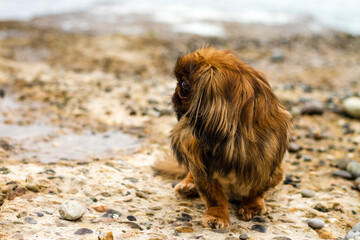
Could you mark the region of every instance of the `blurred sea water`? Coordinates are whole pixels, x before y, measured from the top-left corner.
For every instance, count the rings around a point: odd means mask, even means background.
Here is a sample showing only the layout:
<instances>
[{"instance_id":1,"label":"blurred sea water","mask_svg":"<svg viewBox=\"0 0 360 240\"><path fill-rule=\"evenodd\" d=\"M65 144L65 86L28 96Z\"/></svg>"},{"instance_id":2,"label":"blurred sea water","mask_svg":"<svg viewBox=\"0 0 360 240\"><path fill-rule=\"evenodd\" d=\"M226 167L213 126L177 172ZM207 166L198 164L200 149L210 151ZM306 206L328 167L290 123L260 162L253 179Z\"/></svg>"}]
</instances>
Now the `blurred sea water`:
<instances>
[{"instance_id":1,"label":"blurred sea water","mask_svg":"<svg viewBox=\"0 0 360 240\"><path fill-rule=\"evenodd\" d=\"M266 0L254 0L250 1L240 0L212 0L208 1L202 0L185 0L181 1L175 0L90 0L63 0L59 1L39 0L0 0L0 20L28 20L38 16L83 11L87 11L97 15L114 15L118 16L131 14L135 14L151 16L157 21L176 25L180 32L183 27L190 31L199 31L201 28L205 33L211 31L221 31L221 28L217 28L214 24L208 25L198 22L205 21L218 21L248 23L256 23L272 25L279 25L304 21L304 19L310 19L319 24L329 28L346 32L356 35L360 35L360 0L278 0L274 1ZM316 31L316 25L313 30Z\"/></svg>"}]
</instances>

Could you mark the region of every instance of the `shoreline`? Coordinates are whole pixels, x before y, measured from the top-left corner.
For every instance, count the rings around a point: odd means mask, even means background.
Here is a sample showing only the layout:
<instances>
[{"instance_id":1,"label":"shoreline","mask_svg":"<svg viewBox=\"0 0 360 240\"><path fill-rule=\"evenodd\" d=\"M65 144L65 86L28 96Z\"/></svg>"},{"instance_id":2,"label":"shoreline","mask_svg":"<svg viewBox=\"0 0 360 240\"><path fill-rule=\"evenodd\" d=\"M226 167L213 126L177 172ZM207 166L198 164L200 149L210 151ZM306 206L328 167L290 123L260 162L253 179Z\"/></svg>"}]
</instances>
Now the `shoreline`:
<instances>
[{"instance_id":1,"label":"shoreline","mask_svg":"<svg viewBox=\"0 0 360 240\"><path fill-rule=\"evenodd\" d=\"M15 105L1 111L1 122L13 127L32 126L40 123L63 130L56 134L52 131L36 133L24 140L17 140L9 134L0 138L1 197L0 218L0 238L9 239L98 239L99 232L111 232L116 239L238 239L240 234L245 233L252 239L275 239L283 236L292 239L314 239L321 238L336 239L342 237L358 222L360 210L358 204L359 192L354 185L354 181L332 175L339 161L347 158L360 163L360 150L358 140L360 124L357 119L347 117L340 111L344 97L360 95L359 45L360 38L341 33L278 35L284 29L273 30L263 26L226 26L234 32L228 38L208 37L172 33L136 35L73 33L46 27L35 21L28 23L0 22L0 88L6 94L0 101L12 98ZM171 185L174 180L154 177L150 166L156 158L171 158L168 133L176 122L170 103L170 98L175 86L172 70L179 52L186 52L205 44L210 44L221 49L230 49L251 65L265 73L274 91L294 117L293 140L302 149L285 157L286 175L294 180L296 187L281 183L265 200L273 210L263 217L267 222L262 224L268 229L266 234L250 230L255 223L240 221L236 215L236 205L230 205L231 225L228 231L214 231L203 228L200 220L205 207L200 199L189 200L175 196ZM132 152L120 151L107 155L105 150L81 159L63 159L51 164L40 163L36 156L42 143L51 143L56 150L56 139L70 133L79 135L89 130L96 139L103 139L103 134L112 131L130 135L143 143ZM60 204L70 199L75 199L85 206L85 214L79 221L68 221L60 218L58 210ZM313 99L324 103L323 115L300 115L302 107ZM306 220L317 217L323 219L326 225L321 231L316 231L307 226ZM122 214L117 218L104 218L99 206L118 211ZM311 198L303 198L300 192L306 189L314 190L317 194ZM74 234L81 228L91 229L84 235ZM24 159L21 154L33 151L34 155ZM181 218L185 214L190 215L190 221L185 221ZM136 221L129 221L129 216L135 217ZM30 150L26 141L33 144ZM82 145L85 153L88 145Z\"/></svg>"}]
</instances>

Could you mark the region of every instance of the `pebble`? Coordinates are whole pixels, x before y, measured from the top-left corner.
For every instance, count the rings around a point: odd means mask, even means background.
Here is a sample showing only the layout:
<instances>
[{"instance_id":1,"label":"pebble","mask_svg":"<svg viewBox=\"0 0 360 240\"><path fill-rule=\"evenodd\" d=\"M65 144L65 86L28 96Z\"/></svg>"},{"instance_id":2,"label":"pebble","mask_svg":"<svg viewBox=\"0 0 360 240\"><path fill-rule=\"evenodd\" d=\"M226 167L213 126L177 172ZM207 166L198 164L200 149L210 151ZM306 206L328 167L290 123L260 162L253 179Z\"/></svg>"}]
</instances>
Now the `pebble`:
<instances>
[{"instance_id":1,"label":"pebble","mask_svg":"<svg viewBox=\"0 0 360 240\"><path fill-rule=\"evenodd\" d=\"M140 198L147 199L148 199L147 195L144 193L140 192L136 192L136 196Z\"/></svg>"},{"instance_id":2,"label":"pebble","mask_svg":"<svg viewBox=\"0 0 360 240\"><path fill-rule=\"evenodd\" d=\"M290 142L288 147L288 151L291 153L295 153L301 150L301 148L296 143L292 142Z\"/></svg>"},{"instance_id":3,"label":"pebble","mask_svg":"<svg viewBox=\"0 0 360 240\"><path fill-rule=\"evenodd\" d=\"M175 231L182 233L190 233L194 232L194 229L192 227L186 226L181 226L174 229L177 230Z\"/></svg>"},{"instance_id":4,"label":"pebble","mask_svg":"<svg viewBox=\"0 0 360 240\"><path fill-rule=\"evenodd\" d=\"M316 192L312 190L306 189L305 189L300 192L302 196L302 197L307 198L311 198L315 196Z\"/></svg>"},{"instance_id":5,"label":"pebble","mask_svg":"<svg viewBox=\"0 0 360 240\"><path fill-rule=\"evenodd\" d=\"M242 240L247 240L249 238L247 234L246 233L242 233L241 235L240 233L239 239Z\"/></svg>"},{"instance_id":6,"label":"pebble","mask_svg":"<svg viewBox=\"0 0 360 240\"><path fill-rule=\"evenodd\" d=\"M256 224L252 226L251 229L252 230L264 233L266 233L266 231L267 231L265 226L257 224Z\"/></svg>"},{"instance_id":7,"label":"pebble","mask_svg":"<svg viewBox=\"0 0 360 240\"><path fill-rule=\"evenodd\" d=\"M355 178L359 177L360 175L360 163L356 161L351 161L347 166L346 170Z\"/></svg>"},{"instance_id":8,"label":"pebble","mask_svg":"<svg viewBox=\"0 0 360 240\"><path fill-rule=\"evenodd\" d=\"M345 240L349 240L352 239L356 240L360 240L360 222L358 222L358 223L354 225L352 229L346 234Z\"/></svg>"},{"instance_id":9,"label":"pebble","mask_svg":"<svg viewBox=\"0 0 360 240\"><path fill-rule=\"evenodd\" d=\"M272 53L271 58L271 62L276 63L283 62L284 60L285 59L283 54L282 51L278 50L274 50Z\"/></svg>"},{"instance_id":10,"label":"pebble","mask_svg":"<svg viewBox=\"0 0 360 240\"><path fill-rule=\"evenodd\" d=\"M44 213L40 212L36 212L34 213L38 216L36 217L43 217L44 215Z\"/></svg>"},{"instance_id":11,"label":"pebble","mask_svg":"<svg viewBox=\"0 0 360 240\"><path fill-rule=\"evenodd\" d=\"M102 217L107 218L111 218L116 219L120 217L122 215L121 212L118 211L113 209L108 209Z\"/></svg>"},{"instance_id":12,"label":"pebble","mask_svg":"<svg viewBox=\"0 0 360 240\"><path fill-rule=\"evenodd\" d=\"M100 213L105 212L110 208L104 205L100 205L98 206L91 207L97 212L102 212Z\"/></svg>"},{"instance_id":13,"label":"pebble","mask_svg":"<svg viewBox=\"0 0 360 240\"><path fill-rule=\"evenodd\" d=\"M337 167L342 170L346 170L347 166L351 161L351 159L345 158L343 159L338 160L337 165L336 163L336 167Z\"/></svg>"},{"instance_id":14,"label":"pebble","mask_svg":"<svg viewBox=\"0 0 360 240\"><path fill-rule=\"evenodd\" d=\"M323 228L325 224L323 220L315 218L308 220L308 226L314 229L319 229Z\"/></svg>"},{"instance_id":15,"label":"pebble","mask_svg":"<svg viewBox=\"0 0 360 240\"><path fill-rule=\"evenodd\" d=\"M0 89L0 98L4 98L5 94L5 91L2 89Z\"/></svg>"},{"instance_id":16,"label":"pebble","mask_svg":"<svg viewBox=\"0 0 360 240\"><path fill-rule=\"evenodd\" d=\"M287 237L282 236L271 238L274 240L290 240L292 239Z\"/></svg>"},{"instance_id":17,"label":"pebble","mask_svg":"<svg viewBox=\"0 0 360 240\"><path fill-rule=\"evenodd\" d=\"M77 230L76 230L74 234L76 235L80 235L91 234L93 233L93 230L86 228L81 228Z\"/></svg>"},{"instance_id":18,"label":"pebble","mask_svg":"<svg viewBox=\"0 0 360 240\"><path fill-rule=\"evenodd\" d=\"M157 211L162 209L162 207L160 206L152 206L154 207L149 207L150 211L151 210Z\"/></svg>"},{"instance_id":19,"label":"pebble","mask_svg":"<svg viewBox=\"0 0 360 240\"><path fill-rule=\"evenodd\" d=\"M355 185L358 186L360 183L360 177L357 177L355 181Z\"/></svg>"},{"instance_id":20,"label":"pebble","mask_svg":"<svg viewBox=\"0 0 360 240\"><path fill-rule=\"evenodd\" d=\"M268 221L263 217L255 216L257 217L252 218L251 221L261 223L267 223Z\"/></svg>"},{"instance_id":21,"label":"pebble","mask_svg":"<svg viewBox=\"0 0 360 240\"><path fill-rule=\"evenodd\" d=\"M70 200L61 204L61 205L59 208L59 212L62 218L66 220L76 220L82 217L82 216L85 212L85 209L83 205L77 201L75 200Z\"/></svg>"},{"instance_id":22,"label":"pebble","mask_svg":"<svg viewBox=\"0 0 360 240\"><path fill-rule=\"evenodd\" d=\"M319 114L321 115L323 113L324 109L323 103L319 101L314 100L306 103L305 105L301 110L301 114L306 115L312 115Z\"/></svg>"},{"instance_id":23,"label":"pebble","mask_svg":"<svg viewBox=\"0 0 360 240\"><path fill-rule=\"evenodd\" d=\"M40 192L40 188L36 185L28 184L27 186L26 184L26 189L30 191L35 192L35 193Z\"/></svg>"},{"instance_id":24,"label":"pebble","mask_svg":"<svg viewBox=\"0 0 360 240\"><path fill-rule=\"evenodd\" d=\"M360 118L360 98L358 97L352 97L345 99L343 103L343 107L345 112L349 115L356 118Z\"/></svg>"},{"instance_id":25,"label":"pebble","mask_svg":"<svg viewBox=\"0 0 360 240\"><path fill-rule=\"evenodd\" d=\"M113 234L111 231L107 232L106 231L102 231L102 233L101 231L98 237L98 240L112 240L114 239Z\"/></svg>"},{"instance_id":26,"label":"pebble","mask_svg":"<svg viewBox=\"0 0 360 240\"><path fill-rule=\"evenodd\" d=\"M125 224L126 224L130 226L131 228L136 229L143 230L143 228L141 226L134 222L128 221L123 221L118 223Z\"/></svg>"},{"instance_id":27,"label":"pebble","mask_svg":"<svg viewBox=\"0 0 360 240\"><path fill-rule=\"evenodd\" d=\"M130 215L126 217L128 218L127 219L130 221L136 221L137 220L134 216Z\"/></svg>"},{"instance_id":28,"label":"pebble","mask_svg":"<svg viewBox=\"0 0 360 240\"><path fill-rule=\"evenodd\" d=\"M311 156L305 155L303 158L305 162L311 162L312 159Z\"/></svg>"},{"instance_id":29,"label":"pebble","mask_svg":"<svg viewBox=\"0 0 360 240\"><path fill-rule=\"evenodd\" d=\"M348 179L352 179L352 174L344 170L337 170L339 171L335 171L331 174L334 176L336 176Z\"/></svg>"},{"instance_id":30,"label":"pebble","mask_svg":"<svg viewBox=\"0 0 360 240\"><path fill-rule=\"evenodd\" d=\"M176 219L184 222L189 222L193 219L192 218L189 214L184 213L183 212L181 217L176 217Z\"/></svg>"},{"instance_id":31,"label":"pebble","mask_svg":"<svg viewBox=\"0 0 360 240\"><path fill-rule=\"evenodd\" d=\"M28 223L33 224L37 224L37 221L31 217L27 217L29 216L25 217L25 221Z\"/></svg>"}]
</instances>

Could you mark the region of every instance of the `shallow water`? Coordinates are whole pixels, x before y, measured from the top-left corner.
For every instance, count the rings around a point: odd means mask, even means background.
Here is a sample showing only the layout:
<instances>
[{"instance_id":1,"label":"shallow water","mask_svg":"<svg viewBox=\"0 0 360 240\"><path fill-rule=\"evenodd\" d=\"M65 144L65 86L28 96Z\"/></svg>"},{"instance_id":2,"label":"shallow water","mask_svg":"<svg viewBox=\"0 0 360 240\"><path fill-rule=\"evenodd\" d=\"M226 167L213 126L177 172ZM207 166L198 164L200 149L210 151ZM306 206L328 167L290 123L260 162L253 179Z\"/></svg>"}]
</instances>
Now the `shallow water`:
<instances>
[{"instance_id":1,"label":"shallow water","mask_svg":"<svg viewBox=\"0 0 360 240\"><path fill-rule=\"evenodd\" d=\"M79 11L88 11L94 14L93 18L100 14L102 18L112 19L116 19L116 16L123 16L131 14L137 14L145 16L152 16L155 20L160 22L181 25L181 27L174 30L193 32L195 22L200 26L200 21L230 21L246 23L279 24L284 24L296 21L304 21L304 18L310 18L321 24L330 28L344 31L358 35L360 34L360 1L356 0L318 0L320 1L306 0L301 1L295 0L280 0L276 1L262 0L245 1L227 0L222 1L186 0L182 1L168 0L154 0L150 2L143 0L82 0L76 1L66 0L60 1L36 0L32 1L22 0L0 0L0 19L30 19L34 17L45 15L65 13ZM208 34L213 30L220 31L214 27L204 26L209 29ZM202 27L197 27L197 31L202 29ZM199 33L205 35L204 30ZM183 24L193 24L188 26Z\"/></svg>"}]
</instances>

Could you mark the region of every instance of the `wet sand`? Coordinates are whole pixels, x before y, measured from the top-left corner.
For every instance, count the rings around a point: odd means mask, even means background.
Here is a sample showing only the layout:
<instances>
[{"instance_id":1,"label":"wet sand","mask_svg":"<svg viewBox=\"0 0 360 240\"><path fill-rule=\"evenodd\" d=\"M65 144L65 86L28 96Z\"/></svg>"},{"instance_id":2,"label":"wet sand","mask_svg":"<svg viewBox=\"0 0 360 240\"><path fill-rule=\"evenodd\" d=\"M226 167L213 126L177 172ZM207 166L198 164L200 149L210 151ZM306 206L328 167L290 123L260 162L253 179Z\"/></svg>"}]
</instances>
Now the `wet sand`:
<instances>
[{"instance_id":1,"label":"wet sand","mask_svg":"<svg viewBox=\"0 0 360 240\"><path fill-rule=\"evenodd\" d=\"M341 239L359 220L359 191L351 180L333 176L338 161L346 158L360 162L359 138L360 121L342 114L343 99L360 93L360 54L360 38L343 33L328 31L317 34L298 28L254 25L226 24L227 37L205 37L161 31L167 28L161 24L144 29L156 29L130 35L116 34L111 31L65 32L41 23L41 18L28 23L0 22L0 88L5 94L0 100L0 187L0 239L97 239L100 232L112 231L115 239L236 239L244 232L252 239L278 239L282 236L292 239ZM235 204L230 206L231 228L222 232L201 227L201 217L206 207L200 199L183 199L175 195L171 186L174 180L154 176L150 166L158 158L171 160L168 135L176 120L170 104L170 98L175 86L172 70L179 52L186 52L203 45L212 45L221 49L230 49L241 58L264 73L278 96L294 117L292 139L302 149L286 156L286 173L291 184L280 184L265 200L273 210L264 217L267 233L250 230L255 221L243 222L237 217ZM87 208L81 220L69 221L61 219L58 210L60 204L70 199L76 199ZM324 105L324 113L320 115L301 115L301 110L310 99L321 101ZM306 220L317 217L325 221L325 228L316 231L307 226ZM105 218L96 206L117 210L122 214L117 218ZM299 192L305 189L315 190L316 194L311 198L303 198ZM74 234L79 228L87 228L93 232L83 235Z\"/></svg>"}]
</instances>

